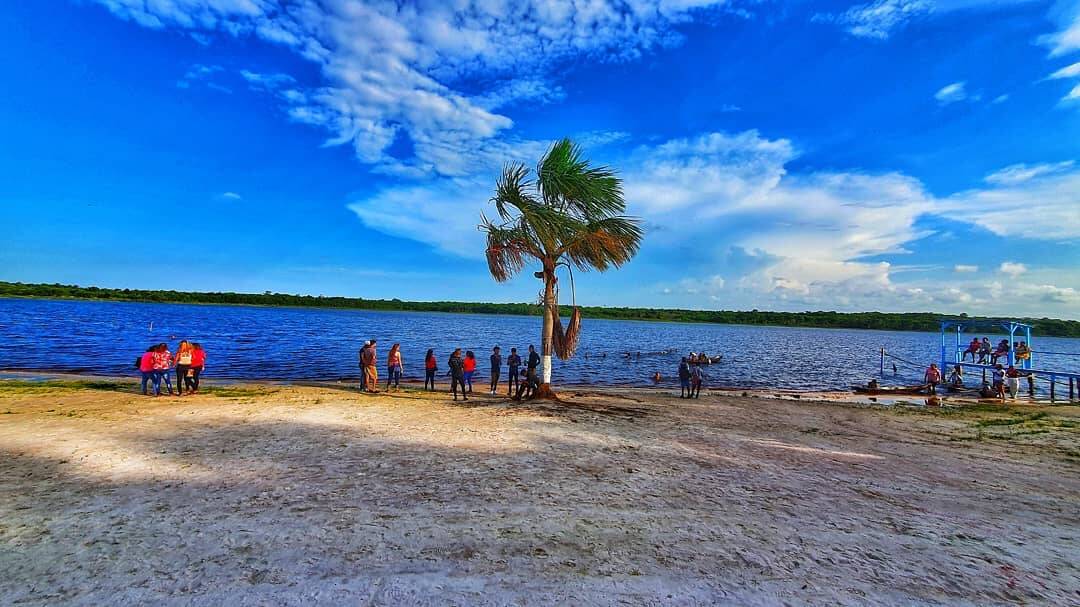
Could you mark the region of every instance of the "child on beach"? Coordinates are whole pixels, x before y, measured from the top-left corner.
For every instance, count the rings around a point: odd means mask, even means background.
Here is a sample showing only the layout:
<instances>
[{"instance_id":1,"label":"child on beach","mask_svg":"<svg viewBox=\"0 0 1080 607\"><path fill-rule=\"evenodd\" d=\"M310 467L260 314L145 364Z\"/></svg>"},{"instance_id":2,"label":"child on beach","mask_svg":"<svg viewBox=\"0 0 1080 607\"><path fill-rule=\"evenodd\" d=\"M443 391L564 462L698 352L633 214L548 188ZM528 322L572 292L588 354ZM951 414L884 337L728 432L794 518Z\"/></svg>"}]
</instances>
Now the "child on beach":
<instances>
[{"instance_id":1,"label":"child on beach","mask_svg":"<svg viewBox=\"0 0 1080 607\"><path fill-rule=\"evenodd\" d=\"M437 360L434 354L433 349L429 349L426 354L425 359L425 382L424 389L426 390L435 391L435 377L437 369Z\"/></svg>"},{"instance_id":2,"label":"child on beach","mask_svg":"<svg viewBox=\"0 0 1080 607\"><path fill-rule=\"evenodd\" d=\"M519 386L519 370L521 363L521 358L517 353L516 347L512 347L510 352L511 352L507 359L508 371L508 395L512 396L515 388Z\"/></svg>"},{"instance_id":3,"label":"child on beach","mask_svg":"<svg viewBox=\"0 0 1080 607\"><path fill-rule=\"evenodd\" d=\"M463 373L464 385L467 387L468 393L472 394L472 379L475 372L477 362L476 361L475 354L471 351L467 351L463 363Z\"/></svg>"},{"instance_id":4,"label":"child on beach","mask_svg":"<svg viewBox=\"0 0 1080 607\"><path fill-rule=\"evenodd\" d=\"M490 364L491 368L490 375L490 394L495 396L501 373L502 358L499 346L495 346L490 357Z\"/></svg>"},{"instance_id":5,"label":"child on beach","mask_svg":"<svg viewBox=\"0 0 1080 607\"><path fill-rule=\"evenodd\" d=\"M386 390L388 391L392 382L397 390L400 388L400 380L402 373L402 357L400 351L400 343L394 343L388 355L387 363L388 367Z\"/></svg>"}]
</instances>

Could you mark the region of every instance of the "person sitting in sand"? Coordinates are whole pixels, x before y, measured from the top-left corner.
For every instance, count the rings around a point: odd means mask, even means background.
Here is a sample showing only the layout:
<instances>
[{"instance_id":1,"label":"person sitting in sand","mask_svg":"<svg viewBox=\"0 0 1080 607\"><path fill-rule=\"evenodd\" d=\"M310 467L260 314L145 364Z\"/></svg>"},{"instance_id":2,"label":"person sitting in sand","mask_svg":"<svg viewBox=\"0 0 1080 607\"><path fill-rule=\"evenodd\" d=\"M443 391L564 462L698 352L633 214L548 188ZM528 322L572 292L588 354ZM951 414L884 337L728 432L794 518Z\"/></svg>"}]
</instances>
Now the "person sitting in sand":
<instances>
[{"instance_id":1,"label":"person sitting in sand","mask_svg":"<svg viewBox=\"0 0 1080 607\"><path fill-rule=\"evenodd\" d=\"M536 394L540 384L538 374L534 368L528 368L520 372L524 379L520 384L513 400L520 401L524 398L527 399L532 399Z\"/></svg>"},{"instance_id":2,"label":"person sitting in sand","mask_svg":"<svg viewBox=\"0 0 1080 607\"><path fill-rule=\"evenodd\" d=\"M988 382L983 381L979 392L980 398L986 399L995 397L994 391Z\"/></svg>"},{"instance_id":3,"label":"person sitting in sand","mask_svg":"<svg viewBox=\"0 0 1080 607\"><path fill-rule=\"evenodd\" d=\"M924 383L927 385L929 394L933 395L937 395L937 387L941 381L941 373L936 364L933 362L924 374Z\"/></svg>"}]
</instances>

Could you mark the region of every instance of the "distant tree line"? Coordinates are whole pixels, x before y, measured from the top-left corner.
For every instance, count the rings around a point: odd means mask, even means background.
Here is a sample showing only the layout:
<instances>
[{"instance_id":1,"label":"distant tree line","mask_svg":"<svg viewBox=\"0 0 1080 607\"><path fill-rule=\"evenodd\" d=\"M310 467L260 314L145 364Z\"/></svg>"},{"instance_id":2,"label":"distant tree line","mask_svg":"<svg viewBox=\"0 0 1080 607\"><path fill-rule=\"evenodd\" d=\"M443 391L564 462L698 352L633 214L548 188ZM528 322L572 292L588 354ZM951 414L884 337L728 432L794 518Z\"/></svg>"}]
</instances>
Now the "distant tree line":
<instances>
[{"instance_id":1,"label":"distant tree line","mask_svg":"<svg viewBox=\"0 0 1080 607\"><path fill-rule=\"evenodd\" d=\"M535 303L426 302L284 294L267 292L260 294L222 292L192 292L98 288L56 284L26 284L0 281L0 297L44 298L173 303L277 306L379 310L540 316L542 307ZM867 312L845 313L830 311L791 312L696 310L582 306L582 314L587 318L779 326L817 328L841 328L937 332L941 318L960 318L977 320L982 317L952 316L930 313L895 313ZM1033 331L1042 336L1080 337L1080 321L1045 318L1015 318L1033 326Z\"/></svg>"}]
</instances>

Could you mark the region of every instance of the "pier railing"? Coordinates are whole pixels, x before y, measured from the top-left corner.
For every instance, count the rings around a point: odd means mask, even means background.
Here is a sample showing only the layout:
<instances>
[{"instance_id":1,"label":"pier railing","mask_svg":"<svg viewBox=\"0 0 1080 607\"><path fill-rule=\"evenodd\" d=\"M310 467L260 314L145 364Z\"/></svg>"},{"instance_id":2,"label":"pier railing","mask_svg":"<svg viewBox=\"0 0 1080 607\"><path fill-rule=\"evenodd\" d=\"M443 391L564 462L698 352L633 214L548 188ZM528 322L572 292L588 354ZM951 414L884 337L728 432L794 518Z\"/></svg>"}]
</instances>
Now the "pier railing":
<instances>
[{"instance_id":1,"label":"pier railing","mask_svg":"<svg viewBox=\"0 0 1080 607\"><path fill-rule=\"evenodd\" d=\"M1080 373L1053 370L1035 369L1019 369L1023 378L1029 378L1029 394L1035 397L1036 387L1034 381L1040 380L1048 383L1047 390L1050 402L1061 400L1067 395L1067 400L1071 401L1080 397ZM881 348L879 372L881 377L886 377L886 361L896 361L890 363L895 370L898 362L914 372L920 379L927 366L888 352L885 348ZM958 365L963 369L979 369L982 374L982 381L986 381L988 372L992 373L995 368L993 365L961 362L955 362L948 365ZM1078 354L1069 353L1043 352L1047 354L1078 356ZM941 372L944 380L947 376L950 369L942 367Z\"/></svg>"}]
</instances>

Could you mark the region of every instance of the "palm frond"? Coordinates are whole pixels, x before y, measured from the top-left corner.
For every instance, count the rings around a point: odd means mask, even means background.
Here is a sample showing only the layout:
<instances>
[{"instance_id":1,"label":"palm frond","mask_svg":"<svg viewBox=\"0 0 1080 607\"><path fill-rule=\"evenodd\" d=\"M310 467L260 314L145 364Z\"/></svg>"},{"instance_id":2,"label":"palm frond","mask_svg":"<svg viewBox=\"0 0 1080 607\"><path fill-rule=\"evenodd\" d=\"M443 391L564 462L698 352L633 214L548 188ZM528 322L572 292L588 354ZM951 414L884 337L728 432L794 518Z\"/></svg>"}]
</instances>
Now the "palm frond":
<instances>
[{"instance_id":1,"label":"palm frond","mask_svg":"<svg viewBox=\"0 0 1080 607\"><path fill-rule=\"evenodd\" d=\"M509 280L524 268L533 248L530 242L530 234L518 226L507 227L494 224L483 215L480 229L487 233L487 245L485 253L491 275L497 282L505 282Z\"/></svg>"},{"instance_id":2,"label":"palm frond","mask_svg":"<svg viewBox=\"0 0 1080 607\"><path fill-rule=\"evenodd\" d=\"M639 250L643 232L636 218L616 216L590 222L570 241L566 243L560 251L576 267L585 271L592 269L604 271L611 267L619 267L628 262Z\"/></svg>"},{"instance_id":3,"label":"palm frond","mask_svg":"<svg viewBox=\"0 0 1080 607\"><path fill-rule=\"evenodd\" d=\"M520 210L523 206L536 204L536 200L527 192L535 187L533 183L528 177L528 170L524 164L518 163L509 163L504 166L501 174L497 181L495 195L491 198L501 219L506 223L514 218L510 207Z\"/></svg>"},{"instance_id":4,"label":"palm frond","mask_svg":"<svg viewBox=\"0 0 1080 607\"><path fill-rule=\"evenodd\" d=\"M585 220L618 214L625 210L620 180L610 168L602 166L594 167L586 160L581 159L581 149L567 138L554 143L537 166L537 187L545 204L576 215Z\"/></svg>"}]
</instances>

